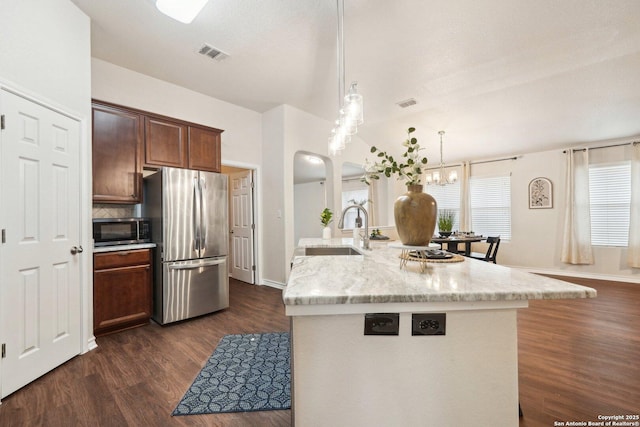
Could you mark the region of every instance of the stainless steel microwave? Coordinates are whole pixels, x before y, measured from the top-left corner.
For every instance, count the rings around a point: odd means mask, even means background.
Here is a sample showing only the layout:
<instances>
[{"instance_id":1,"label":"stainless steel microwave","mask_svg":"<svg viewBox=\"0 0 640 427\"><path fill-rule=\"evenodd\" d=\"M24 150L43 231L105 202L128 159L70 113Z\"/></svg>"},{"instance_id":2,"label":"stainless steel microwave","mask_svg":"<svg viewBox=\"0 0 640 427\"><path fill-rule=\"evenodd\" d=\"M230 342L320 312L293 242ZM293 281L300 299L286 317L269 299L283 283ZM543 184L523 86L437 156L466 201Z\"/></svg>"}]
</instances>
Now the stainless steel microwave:
<instances>
[{"instance_id":1,"label":"stainless steel microwave","mask_svg":"<svg viewBox=\"0 0 640 427\"><path fill-rule=\"evenodd\" d=\"M150 220L146 218L93 218L93 230L94 246L104 246L143 243L151 242L151 233Z\"/></svg>"}]
</instances>

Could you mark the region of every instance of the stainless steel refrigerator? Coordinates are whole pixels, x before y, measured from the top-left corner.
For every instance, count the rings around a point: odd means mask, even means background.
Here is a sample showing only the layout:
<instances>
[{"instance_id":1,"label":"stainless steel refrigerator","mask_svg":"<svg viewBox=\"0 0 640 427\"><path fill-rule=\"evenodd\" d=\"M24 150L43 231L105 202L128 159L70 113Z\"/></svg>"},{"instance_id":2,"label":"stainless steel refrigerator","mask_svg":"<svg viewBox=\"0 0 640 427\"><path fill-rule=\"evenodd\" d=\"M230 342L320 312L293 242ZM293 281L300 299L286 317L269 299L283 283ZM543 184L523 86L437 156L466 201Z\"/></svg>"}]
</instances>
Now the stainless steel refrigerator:
<instances>
[{"instance_id":1,"label":"stainless steel refrigerator","mask_svg":"<svg viewBox=\"0 0 640 427\"><path fill-rule=\"evenodd\" d=\"M209 313L229 307L229 301L227 257L228 253L228 193L226 176L214 173L173 168L163 168L144 179L144 202L142 206L143 215L151 219L152 241L157 244L154 261L153 319L161 325Z\"/></svg>"}]
</instances>

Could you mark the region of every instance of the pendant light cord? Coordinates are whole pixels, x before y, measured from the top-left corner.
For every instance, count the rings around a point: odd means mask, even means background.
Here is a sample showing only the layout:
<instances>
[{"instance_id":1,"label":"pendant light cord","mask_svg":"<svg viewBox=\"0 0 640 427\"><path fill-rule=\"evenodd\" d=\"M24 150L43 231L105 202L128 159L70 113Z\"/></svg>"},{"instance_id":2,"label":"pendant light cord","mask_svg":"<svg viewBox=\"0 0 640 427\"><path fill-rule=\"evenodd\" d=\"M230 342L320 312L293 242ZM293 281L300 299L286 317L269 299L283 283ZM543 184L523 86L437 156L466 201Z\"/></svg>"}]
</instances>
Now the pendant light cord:
<instances>
[{"instance_id":1,"label":"pendant light cord","mask_svg":"<svg viewBox=\"0 0 640 427\"><path fill-rule=\"evenodd\" d=\"M337 49L338 55L337 60L338 70L338 108L339 110L342 106L345 88L345 73L344 60L345 56L344 49L344 0L337 0L337 10L338 16L337 22L338 26L337 31Z\"/></svg>"}]
</instances>

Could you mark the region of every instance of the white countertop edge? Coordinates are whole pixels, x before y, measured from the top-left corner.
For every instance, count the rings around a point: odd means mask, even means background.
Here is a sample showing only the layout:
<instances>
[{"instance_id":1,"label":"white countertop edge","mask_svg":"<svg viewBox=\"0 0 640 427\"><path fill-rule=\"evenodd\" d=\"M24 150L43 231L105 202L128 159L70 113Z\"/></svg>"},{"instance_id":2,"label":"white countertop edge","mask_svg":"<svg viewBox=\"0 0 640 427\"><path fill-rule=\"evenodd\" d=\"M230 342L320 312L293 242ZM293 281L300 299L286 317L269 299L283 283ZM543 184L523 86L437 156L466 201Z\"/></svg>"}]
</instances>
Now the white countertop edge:
<instances>
[{"instance_id":1,"label":"white countertop edge","mask_svg":"<svg viewBox=\"0 0 640 427\"><path fill-rule=\"evenodd\" d=\"M139 244L122 245L118 245L104 246L94 247L93 253L101 253L108 252L123 251L140 249L155 248L157 245L154 243L141 243Z\"/></svg>"},{"instance_id":2,"label":"white countertop edge","mask_svg":"<svg viewBox=\"0 0 640 427\"><path fill-rule=\"evenodd\" d=\"M333 304L285 305L285 312L287 316L339 315L361 314L372 313L423 313L442 312L461 311L494 310L514 309L525 308L529 306L528 300L511 300L507 301L467 301L445 302L409 302L387 303L347 304Z\"/></svg>"},{"instance_id":3,"label":"white countertop edge","mask_svg":"<svg viewBox=\"0 0 640 427\"><path fill-rule=\"evenodd\" d=\"M457 263L430 263L423 272L414 263L402 268L399 262L400 249L386 243L378 243L369 250L359 249L363 255L350 255L297 256L307 247L354 247L352 238L321 239L317 238L302 238L292 260L292 269L283 293L283 301L286 307L300 307L286 313L305 313L311 315L316 312L330 312L334 309L314 310L308 306L337 306L336 313L351 312L345 307L363 305L365 309L356 309L355 312L372 312L374 306L385 307L382 312L387 311L392 304L429 304L512 302L518 301L556 299L592 298L597 296L597 290L542 276L538 276L512 268L467 258Z\"/></svg>"}]
</instances>

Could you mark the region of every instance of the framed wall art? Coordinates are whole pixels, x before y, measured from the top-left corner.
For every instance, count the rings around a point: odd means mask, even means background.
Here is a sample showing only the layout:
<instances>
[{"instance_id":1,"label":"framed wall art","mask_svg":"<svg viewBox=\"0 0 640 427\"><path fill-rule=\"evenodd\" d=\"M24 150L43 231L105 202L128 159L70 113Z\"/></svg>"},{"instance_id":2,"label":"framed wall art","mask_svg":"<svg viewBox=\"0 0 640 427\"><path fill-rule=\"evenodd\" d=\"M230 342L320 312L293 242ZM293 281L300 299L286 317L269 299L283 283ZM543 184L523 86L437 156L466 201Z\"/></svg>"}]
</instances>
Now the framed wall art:
<instances>
[{"instance_id":1,"label":"framed wall art","mask_svg":"<svg viewBox=\"0 0 640 427\"><path fill-rule=\"evenodd\" d=\"M543 177L533 178L529 184L529 209L544 209L553 207L553 187L552 182L548 179Z\"/></svg>"}]
</instances>

